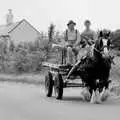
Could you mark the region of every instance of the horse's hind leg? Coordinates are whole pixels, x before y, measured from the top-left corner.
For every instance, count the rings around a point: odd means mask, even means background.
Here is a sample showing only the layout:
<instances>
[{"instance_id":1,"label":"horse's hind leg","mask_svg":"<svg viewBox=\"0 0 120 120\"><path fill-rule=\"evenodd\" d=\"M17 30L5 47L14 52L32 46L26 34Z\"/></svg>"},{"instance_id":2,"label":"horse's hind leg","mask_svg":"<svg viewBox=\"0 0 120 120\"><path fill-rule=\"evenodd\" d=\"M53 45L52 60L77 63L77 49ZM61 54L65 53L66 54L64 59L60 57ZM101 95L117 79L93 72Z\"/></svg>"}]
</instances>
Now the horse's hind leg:
<instances>
[{"instance_id":1,"label":"horse's hind leg","mask_svg":"<svg viewBox=\"0 0 120 120\"><path fill-rule=\"evenodd\" d=\"M105 88L108 89L109 88L109 84L112 82L109 80L107 80L105 84Z\"/></svg>"},{"instance_id":2,"label":"horse's hind leg","mask_svg":"<svg viewBox=\"0 0 120 120\"><path fill-rule=\"evenodd\" d=\"M89 91L92 97L93 90L96 91L97 87L95 83L94 84L93 80L90 80L89 84L88 82L89 86Z\"/></svg>"},{"instance_id":3,"label":"horse's hind leg","mask_svg":"<svg viewBox=\"0 0 120 120\"><path fill-rule=\"evenodd\" d=\"M101 102L102 101L108 100L107 99L110 95L109 89L109 85L110 81L108 79L106 80L102 83L102 90L100 94L101 98Z\"/></svg>"},{"instance_id":4,"label":"horse's hind leg","mask_svg":"<svg viewBox=\"0 0 120 120\"><path fill-rule=\"evenodd\" d=\"M109 85L111 81L109 80L107 79L109 78L105 78L105 79L100 80L101 82L99 86L99 88L103 90L103 88L108 89L109 87Z\"/></svg>"}]
</instances>

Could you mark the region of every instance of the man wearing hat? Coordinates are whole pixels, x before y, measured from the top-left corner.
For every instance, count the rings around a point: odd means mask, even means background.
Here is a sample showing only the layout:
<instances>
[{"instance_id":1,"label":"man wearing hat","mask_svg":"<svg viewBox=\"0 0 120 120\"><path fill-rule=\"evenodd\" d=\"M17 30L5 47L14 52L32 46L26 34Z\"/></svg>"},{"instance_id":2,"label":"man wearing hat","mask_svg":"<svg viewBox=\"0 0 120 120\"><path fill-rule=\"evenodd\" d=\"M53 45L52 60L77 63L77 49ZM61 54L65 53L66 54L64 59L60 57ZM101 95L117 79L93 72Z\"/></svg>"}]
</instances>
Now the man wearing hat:
<instances>
[{"instance_id":1,"label":"man wearing hat","mask_svg":"<svg viewBox=\"0 0 120 120\"><path fill-rule=\"evenodd\" d=\"M67 25L68 28L67 29L64 33L64 40L66 41L67 45L67 64L71 64L70 65L74 63L74 59L73 59L74 57L76 62L78 52L79 50L79 45L81 38L80 40L80 35L79 31L75 29L75 27L76 23L74 21L70 20Z\"/></svg>"},{"instance_id":2,"label":"man wearing hat","mask_svg":"<svg viewBox=\"0 0 120 120\"><path fill-rule=\"evenodd\" d=\"M81 34L81 41L83 41L87 43L87 44L91 44L94 43L97 37L96 33L92 30L91 30L90 26L91 28L91 24L90 20L86 20L84 23L85 29Z\"/></svg>"}]
</instances>

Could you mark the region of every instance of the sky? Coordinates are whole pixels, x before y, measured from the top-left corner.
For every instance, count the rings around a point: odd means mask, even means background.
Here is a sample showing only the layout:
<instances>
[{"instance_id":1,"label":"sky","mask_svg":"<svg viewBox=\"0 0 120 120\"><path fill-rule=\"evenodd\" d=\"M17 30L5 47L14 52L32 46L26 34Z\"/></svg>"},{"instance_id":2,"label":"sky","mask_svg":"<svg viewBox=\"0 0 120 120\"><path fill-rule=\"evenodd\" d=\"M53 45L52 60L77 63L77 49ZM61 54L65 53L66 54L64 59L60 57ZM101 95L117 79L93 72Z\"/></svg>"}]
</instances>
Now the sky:
<instances>
[{"instance_id":1,"label":"sky","mask_svg":"<svg viewBox=\"0 0 120 120\"><path fill-rule=\"evenodd\" d=\"M119 4L120 6L120 0L0 0L0 24L5 24L6 20L5 22L6 17L5 17L7 13L9 8L13 10L14 17L14 21L19 21L23 19L25 19L28 21L36 28L40 31L44 31L47 32L48 27L50 23L52 23L56 25L56 30L63 31L67 27L66 25L69 20L73 20L77 23L76 27L80 32L84 30L84 20L88 19L91 20L92 24L91 28L95 30L99 29L106 28L113 30L118 29L120 28L120 17L119 13L120 9Z\"/></svg>"}]
</instances>

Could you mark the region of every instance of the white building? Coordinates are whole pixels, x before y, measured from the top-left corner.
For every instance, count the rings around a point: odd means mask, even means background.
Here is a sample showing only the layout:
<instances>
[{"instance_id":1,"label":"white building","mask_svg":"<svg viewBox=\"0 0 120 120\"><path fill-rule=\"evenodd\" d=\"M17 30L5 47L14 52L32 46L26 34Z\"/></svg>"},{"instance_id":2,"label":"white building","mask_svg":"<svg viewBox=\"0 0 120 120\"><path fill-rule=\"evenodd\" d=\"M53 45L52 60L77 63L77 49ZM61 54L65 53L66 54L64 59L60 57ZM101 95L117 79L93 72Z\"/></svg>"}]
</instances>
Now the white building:
<instances>
[{"instance_id":1,"label":"white building","mask_svg":"<svg viewBox=\"0 0 120 120\"><path fill-rule=\"evenodd\" d=\"M13 22L13 15L11 11L8 12L11 12L7 14L6 19L6 23L7 21L6 25L0 25L0 38L3 37L12 40L14 43L16 45L21 42L27 42L34 41L38 36L40 34L39 31L36 30L28 21L24 19L18 22Z\"/></svg>"}]
</instances>

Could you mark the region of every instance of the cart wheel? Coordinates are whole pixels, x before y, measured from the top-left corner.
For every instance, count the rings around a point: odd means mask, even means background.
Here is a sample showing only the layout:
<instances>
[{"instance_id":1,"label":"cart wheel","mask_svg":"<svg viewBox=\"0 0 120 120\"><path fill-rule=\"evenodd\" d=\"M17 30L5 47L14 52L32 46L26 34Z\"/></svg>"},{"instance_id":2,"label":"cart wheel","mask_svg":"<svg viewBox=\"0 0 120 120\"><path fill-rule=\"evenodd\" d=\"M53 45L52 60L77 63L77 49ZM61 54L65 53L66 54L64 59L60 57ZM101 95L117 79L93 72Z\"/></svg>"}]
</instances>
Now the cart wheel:
<instances>
[{"instance_id":1,"label":"cart wheel","mask_svg":"<svg viewBox=\"0 0 120 120\"><path fill-rule=\"evenodd\" d=\"M55 95L56 99L62 99L63 95L63 80L61 74L58 73L55 77L54 83L54 87Z\"/></svg>"},{"instance_id":2,"label":"cart wheel","mask_svg":"<svg viewBox=\"0 0 120 120\"><path fill-rule=\"evenodd\" d=\"M49 71L45 77L45 89L46 95L47 97L51 97L52 96L53 88L53 78L51 73Z\"/></svg>"}]
</instances>

